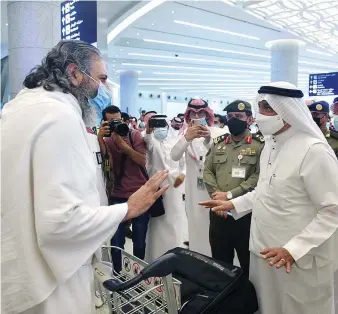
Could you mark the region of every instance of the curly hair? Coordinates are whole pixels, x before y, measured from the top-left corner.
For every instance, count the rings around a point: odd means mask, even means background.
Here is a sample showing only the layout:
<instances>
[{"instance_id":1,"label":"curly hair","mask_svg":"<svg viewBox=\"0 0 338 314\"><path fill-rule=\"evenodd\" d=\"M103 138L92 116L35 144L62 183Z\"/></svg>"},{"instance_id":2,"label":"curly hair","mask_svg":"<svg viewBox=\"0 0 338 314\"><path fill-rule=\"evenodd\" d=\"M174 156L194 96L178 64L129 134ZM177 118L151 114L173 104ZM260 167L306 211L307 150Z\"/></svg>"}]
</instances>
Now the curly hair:
<instances>
[{"instance_id":1,"label":"curly hair","mask_svg":"<svg viewBox=\"0 0 338 314\"><path fill-rule=\"evenodd\" d=\"M93 57L101 58L101 54L99 50L90 44L82 41L74 40L63 40L58 43L47 55L42 61L42 63L31 70L30 74L27 75L23 83L26 88L31 89L42 86L46 91L53 91L56 85L61 88L64 93L71 93L74 86L72 84L67 69L70 64L77 64L79 71L89 73Z\"/></svg>"}]
</instances>

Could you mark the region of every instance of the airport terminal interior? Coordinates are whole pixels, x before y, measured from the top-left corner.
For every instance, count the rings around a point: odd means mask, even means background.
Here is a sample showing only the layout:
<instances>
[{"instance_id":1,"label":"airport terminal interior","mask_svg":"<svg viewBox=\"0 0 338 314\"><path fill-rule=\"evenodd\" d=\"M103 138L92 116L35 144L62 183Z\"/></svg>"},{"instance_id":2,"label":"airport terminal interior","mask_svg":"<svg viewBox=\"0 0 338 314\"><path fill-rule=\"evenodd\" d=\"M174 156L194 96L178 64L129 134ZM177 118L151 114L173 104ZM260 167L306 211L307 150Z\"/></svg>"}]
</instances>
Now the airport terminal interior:
<instances>
[{"instance_id":1,"label":"airport terminal interior","mask_svg":"<svg viewBox=\"0 0 338 314\"><path fill-rule=\"evenodd\" d=\"M310 109L313 119L326 119L322 125L302 121L299 125L309 125L337 152L338 144L338 0L275 0L171 1L159 0L143 1L85 0L63 1L1 1L1 109L3 132L10 120L11 106L22 89L25 78L59 41L82 41L96 47L100 52L106 66L106 77L96 81L92 72L85 73L88 79L94 81L109 93L109 103L97 104L95 124L85 127L98 138L104 130L103 121L110 121L120 115L132 130L126 136L133 150L136 146L130 135L136 132L145 143L147 179L152 176L150 168L156 163L156 154L150 157L148 137L153 131L156 144L171 136L166 147L159 144L158 149L170 149L169 154L160 154L164 164L181 171L181 163L183 159L184 174L173 181L182 190L177 197L178 189L171 188L169 204L164 193L163 202L170 229L151 225L153 220L165 217L149 218L148 238L153 231L154 242L147 239L147 250L156 241L169 238L176 232L174 225L183 234L177 246L215 258L216 249L212 247L212 213L210 215L210 233L206 229L205 240L212 248L212 254L195 247L191 235L201 232L198 227L191 233L192 222L188 207L206 182L207 161L213 155L213 171L219 171L233 157L221 157L234 147L241 144L232 137L240 127L239 123L234 126L231 121L250 111L249 123L243 128L253 133L245 139L247 145L234 158L234 166L223 172L230 176L237 182L246 176L245 170L241 175L241 165L263 148L269 142L259 119L263 99L269 102L272 97L301 100ZM148 285L156 295L151 297L143 296L136 302L127 297L125 305L112 309L107 300L111 295L97 281L98 271L92 295L96 313L165 313L200 314L197 310L189 312L183 306L181 312L170 310L170 294L181 308L180 290L166 280L151 278L136 293L145 292ZM276 303L276 311L270 312L255 278L251 279L258 295L260 314L338 314L338 271L335 271L331 308L323 306L311 313L309 305L282 308ZM124 276L137 276L145 266L144 262L133 261L131 257L135 252L136 223L125 227L127 238L122 256ZM202 153L193 145L173 163L174 150L182 136L189 145L188 135L190 127L199 128L213 138L211 146ZM98 149L95 156L105 176L107 167L112 171L115 160L107 140L96 141ZM132 173L145 171L130 163L140 164L136 156L125 152L126 163L121 162L121 168ZM169 218L169 207L175 207L176 202L182 202L185 222L176 222L177 216ZM152 297L160 299L163 294L167 306L146 307ZM227 188L221 189L227 202L240 196L234 186L230 195ZM214 136L205 124L212 120L212 127L224 128L224 132ZM7 136L1 143L2 155L7 153L12 139ZM54 314L56 311L36 312L9 310L2 313ZM247 312L233 312L212 310L200 313L229 314L254 314ZM236 247L233 264L240 268L242 255ZM332 244L334 263L338 264L338 239ZM331 215L338 217L337 194L332 208ZM314 300L326 299L324 286L320 296L312 295ZM338 186L338 173L331 173L336 190ZM192 180L190 169L193 162L197 172ZM138 301L145 309L131 310ZM206 198L216 197L207 187ZM111 258L109 249L102 254L107 260ZM200 221L209 225L209 214ZM117 132L117 126L109 125L111 133ZM108 195L109 205L115 206L123 202L111 202ZM120 303L115 294L110 303ZM207 112L199 121L199 111ZM2 176L2 186L8 184L6 178ZM2 199L7 200L8 193L2 192ZM169 132L155 132L168 127ZM296 225L301 218L296 218L291 224ZM224 182L215 174L217 183ZM282 199L284 206L292 203ZM124 194L118 198L129 200ZM330 238L338 237L338 230ZM149 262L160 256L153 255ZM158 125L149 123L157 119ZM255 189L257 182L247 192ZM272 82L288 82L277 85ZM287 258L283 256L282 260L287 264ZM275 276L276 283L282 278ZM114 244L108 239L106 245ZM319 187L321 182L312 182ZM4 201L6 208L10 201ZM316 308L316 300L311 305ZM270 109L279 112L271 105ZM2 233L4 240L8 236Z\"/></svg>"}]
</instances>

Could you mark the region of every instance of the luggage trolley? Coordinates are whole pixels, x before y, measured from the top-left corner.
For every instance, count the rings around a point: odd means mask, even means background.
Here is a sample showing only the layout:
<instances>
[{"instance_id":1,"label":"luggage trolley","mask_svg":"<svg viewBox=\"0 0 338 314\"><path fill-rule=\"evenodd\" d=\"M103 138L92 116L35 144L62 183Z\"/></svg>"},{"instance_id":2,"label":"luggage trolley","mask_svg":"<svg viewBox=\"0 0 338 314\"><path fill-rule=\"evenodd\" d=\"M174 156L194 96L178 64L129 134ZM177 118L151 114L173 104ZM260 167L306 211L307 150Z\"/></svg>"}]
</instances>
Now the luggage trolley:
<instances>
[{"instance_id":1,"label":"luggage trolley","mask_svg":"<svg viewBox=\"0 0 338 314\"><path fill-rule=\"evenodd\" d=\"M174 254L167 254L154 261L149 265L145 262L121 249L117 247L103 246L103 253L107 253L110 259L110 250L113 248L121 251L122 265L122 269L120 273L116 273L111 267L111 263L104 262L94 263L94 275L96 280L99 285L99 291L103 302L108 305L110 314L177 314L181 306L181 282L173 278L171 274L177 266L177 256Z\"/></svg>"}]
</instances>

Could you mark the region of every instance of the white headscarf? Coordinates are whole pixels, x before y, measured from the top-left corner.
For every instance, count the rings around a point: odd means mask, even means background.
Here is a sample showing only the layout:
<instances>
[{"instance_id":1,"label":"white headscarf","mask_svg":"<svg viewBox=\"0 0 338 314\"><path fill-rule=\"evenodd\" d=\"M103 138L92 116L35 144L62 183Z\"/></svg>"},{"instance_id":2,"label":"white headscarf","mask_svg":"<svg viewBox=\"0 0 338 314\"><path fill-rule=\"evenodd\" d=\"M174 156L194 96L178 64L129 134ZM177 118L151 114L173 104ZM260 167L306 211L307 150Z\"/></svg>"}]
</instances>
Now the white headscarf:
<instances>
[{"instance_id":1,"label":"white headscarf","mask_svg":"<svg viewBox=\"0 0 338 314\"><path fill-rule=\"evenodd\" d=\"M277 95L273 94L258 94L255 101L255 112L259 112L258 103L263 100L266 100L273 110L286 122L297 132L304 132L308 134L313 137L317 138L321 141L327 144L326 139L321 131L314 121L311 115L310 111L302 98L295 98L284 96ZM281 81L282 82L273 82L266 86L269 86L292 90L298 90L296 86L290 83Z\"/></svg>"}]
</instances>

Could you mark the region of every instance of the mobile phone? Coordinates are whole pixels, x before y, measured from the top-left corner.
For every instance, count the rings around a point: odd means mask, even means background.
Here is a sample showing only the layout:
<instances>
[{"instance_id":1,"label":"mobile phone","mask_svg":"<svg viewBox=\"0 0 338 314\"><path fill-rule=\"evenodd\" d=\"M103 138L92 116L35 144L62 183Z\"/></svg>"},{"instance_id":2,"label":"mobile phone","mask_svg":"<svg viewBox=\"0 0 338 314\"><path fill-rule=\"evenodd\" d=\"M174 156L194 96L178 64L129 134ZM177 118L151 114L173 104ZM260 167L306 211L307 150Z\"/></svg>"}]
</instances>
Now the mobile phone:
<instances>
[{"instance_id":1,"label":"mobile phone","mask_svg":"<svg viewBox=\"0 0 338 314\"><path fill-rule=\"evenodd\" d=\"M157 118L151 118L149 121L149 127L152 128L162 128L167 126L167 123L165 119Z\"/></svg>"},{"instance_id":2,"label":"mobile phone","mask_svg":"<svg viewBox=\"0 0 338 314\"><path fill-rule=\"evenodd\" d=\"M192 124L195 125L201 125L201 119L192 119Z\"/></svg>"}]
</instances>

